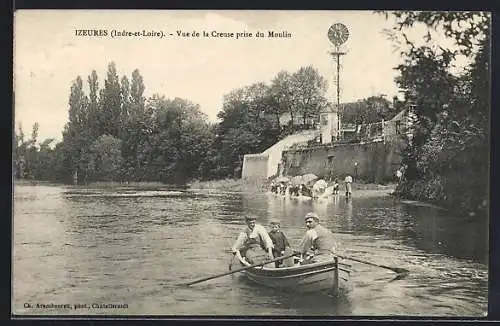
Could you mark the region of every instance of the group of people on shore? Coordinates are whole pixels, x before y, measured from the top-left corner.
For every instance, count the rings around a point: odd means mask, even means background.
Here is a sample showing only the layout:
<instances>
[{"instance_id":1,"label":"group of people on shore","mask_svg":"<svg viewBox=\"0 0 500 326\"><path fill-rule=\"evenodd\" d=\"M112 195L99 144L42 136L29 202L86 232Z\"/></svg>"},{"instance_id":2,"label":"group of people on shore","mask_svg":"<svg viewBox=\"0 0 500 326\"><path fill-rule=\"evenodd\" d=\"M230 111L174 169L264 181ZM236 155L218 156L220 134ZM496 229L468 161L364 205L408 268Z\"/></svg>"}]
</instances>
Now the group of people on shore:
<instances>
[{"instance_id":1,"label":"group of people on shore","mask_svg":"<svg viewBox=\"0 0 500 326\"><path fill-rule=\"evenodd\" d=\"M272 182L270 186L270 191L273 193L278 194L283 196L296 197L304 196L313 198L328 195L338 195L340 191L340 181L336 178L329 184L322 179L318 180L313 184L309 183L295 184L291 182ZM347 174L344 180L345 188L345 194L346 198L350 198L352 195L352 187L353 177ZM330 191L326 190L331 187Z\"/></svg>"},{"instance_id":2,"label":"group of people on shore","mask_svg":"<svg viewBox=\"0 0 500 326\"><path fill-rule=\"evenodd\" d=\"M275 262L275 268L292 266L296 263L293 254L300 255L299 261L301 265L331 259L335 249L333 235L330 231L321 225L319 215L313 212L305 214L305 224L307 229L298 246L295 250L291 248L289 241L283 232L280 228L280 223L277 219L270 220L271 230L268 232L263 225L256 222L256 218L252 216L245 216L246 227L239 235L231 250L237 260L245 260L251 264L263 263L269 260L281 257L286 258Z\"/></svg>"}]
</instances>

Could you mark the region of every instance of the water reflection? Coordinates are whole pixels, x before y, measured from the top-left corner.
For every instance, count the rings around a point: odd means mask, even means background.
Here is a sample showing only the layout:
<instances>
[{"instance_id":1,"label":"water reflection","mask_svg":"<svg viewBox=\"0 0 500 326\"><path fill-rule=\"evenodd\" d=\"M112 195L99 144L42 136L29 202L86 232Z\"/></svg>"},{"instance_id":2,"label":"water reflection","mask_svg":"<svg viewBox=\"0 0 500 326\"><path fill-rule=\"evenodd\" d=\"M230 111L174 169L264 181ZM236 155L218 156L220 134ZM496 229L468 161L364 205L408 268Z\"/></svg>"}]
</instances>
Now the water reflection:
<instances>
[{"instance_id":1,"label":"water reflection","mask_svg":"<svg viewBox=\"0 0 500 326\"><path fill-rule=\"evenodd\" d=\"M450 215L443 211L425 207L412 207L406 204L404 209L408 216L419 216L414 221L412 230L414 235L405 239L407 243L427 252L435 254L441 254L450 255L458 258L471 259L484 263L488 262L488 237L487 220L481 217L468 217Z\"/></svg>"},{"instance_id":2,"label":"water reflection","mask_svg":"<svg viewBox=\"0 0 500 326\"><path fill-rule=\"evenodd\" d=\"M240 275L239 280L247 287L252 290L253 294L251 297L244 297L243 305L256 304L256 299L265 301L268 304L266 308L275 310L276 315L280 315L280 311L286 310L288 315L309 316L319 315L330 316L346 316L351 315L352 309L350 298L344 294L334 298L325 294L305 294L298 296L292 292L282 291L277 295L275 290L254 284L245 277Z\"/></svg>"},{"instance_id":3,"label":"water reflection","mask_svg":"<svg viewBox=\"0 0 500 326\"><path fill-rule=\"evenodd\" d=\"M344 209L344 213L345 229L350 233L354 232L353 215L353 209L352 200L347 200ZM337 204L340 200L336 197L335 201Z\"/></svg>"}]
</instances>

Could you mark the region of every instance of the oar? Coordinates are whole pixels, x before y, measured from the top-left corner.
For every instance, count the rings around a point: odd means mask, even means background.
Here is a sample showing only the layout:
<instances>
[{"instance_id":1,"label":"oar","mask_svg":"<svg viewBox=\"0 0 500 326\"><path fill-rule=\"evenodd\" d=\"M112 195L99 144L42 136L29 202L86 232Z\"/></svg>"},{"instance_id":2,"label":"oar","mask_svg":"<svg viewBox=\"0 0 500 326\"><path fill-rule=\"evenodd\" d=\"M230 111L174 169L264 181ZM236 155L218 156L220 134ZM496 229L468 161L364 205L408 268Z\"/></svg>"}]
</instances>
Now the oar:
<instances>
[{"instance_id":1,"label":"oar","mask_svg":"<svg viewBox=\"0 0 500 326\"><path fill-rule=\"evenodd\" d=\"M408 274L409 272L409 270L403 268L393 267L377 264L371 262L358 259L351 257L350 257L338 255L337 256L342 258L351 260L366 264L374 266L391 270L399 274Z\"/></svg>"},{"instance_id":2,"label":"oar","mask_svg":"<svg viewBox=\"0 0 500 326\"><path fill-rule=\"evenodd\" d=\"M260 266L264 265L281 260L292 257L292 256L296 256L299 253L294 253L289 255L275 258L274 259L259 263L254 264L237 269L231 271L203 278L193 281L186 283L177 284L180 286L188 286L199 283L209 280L228 275L243 271L251 268Z\"/></svg>"}]
</instances>

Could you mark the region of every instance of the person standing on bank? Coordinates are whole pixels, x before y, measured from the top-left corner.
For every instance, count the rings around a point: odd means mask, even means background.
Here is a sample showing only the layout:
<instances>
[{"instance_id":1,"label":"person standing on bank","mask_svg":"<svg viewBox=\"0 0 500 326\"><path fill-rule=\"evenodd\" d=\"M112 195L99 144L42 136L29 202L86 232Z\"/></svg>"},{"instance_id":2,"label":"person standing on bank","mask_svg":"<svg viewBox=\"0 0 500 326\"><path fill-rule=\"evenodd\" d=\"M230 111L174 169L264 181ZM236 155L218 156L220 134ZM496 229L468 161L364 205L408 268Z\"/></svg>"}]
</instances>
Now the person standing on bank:
<instances>
[{"instance_id":1,"label":"person standing on bank","mask_svg":"<svg viewBox=\"0 0 500 326\"><path fill-rule=\"evenodd\" d=\"M400 183L403 175L400 167L398 170L397 168L396 174L397 182Z\"/></svg>"},{"instance_id":2,"label":"person standing on bank","mask_svg":"<svg viewBox=\"0 0 500 326\"><path fill-rule=\"evenodd\" d=\"M332 233L320 224L320 219L317 213L311 212L305 215L305 221L307 230L300 243L298 251L302 254L303 259L301 264L306 264L333 259L333 253L335 250L335 245Z\"/></svg>"},{"instance_id":3,"label":"person standing on bank","mask_svg":"<svg viewBox=\"0 0 500 326\"><path fill-rule=\"evenodd\" d=\"M252 264L264 262L269 259L274 259L273 250L274 246L272 240L269 236L267 230L260 224L256 223L256 218L252 216L246 216L245 221L247 225L245 229L240 233L231 250L233 254L241 260L245 259L248 263Z\"/></svg>"},{"instance_id":4,"label":"person standing on bank","mask_svg":"<svg viewBox=\"0 0 500 326\"><path fill-rule=\"evenodd\" d=\"M276 219L271 219L270 224L272 229L269 231L269 235L272 240L274 246L273 251L274 259L282 256L293 254L288 240L284 233L280 229L280 221ZM277 268L283 265L287 267L293 266L293 257L288 258L283 261L275 261L275 267Z\"/></svg>"},{"instance_id":5,"label":"person standing on bank","mask_svg":"<svg viewBox=\"0 0 500 326\"><path fill-rule=\"evenodd\" d=\"M346 199L350 198L352 195L352 187L351 185L353 181L352 177L349 175L347 175L344 181L345 181L346 191Z\"/></svg>"}]
</instances>

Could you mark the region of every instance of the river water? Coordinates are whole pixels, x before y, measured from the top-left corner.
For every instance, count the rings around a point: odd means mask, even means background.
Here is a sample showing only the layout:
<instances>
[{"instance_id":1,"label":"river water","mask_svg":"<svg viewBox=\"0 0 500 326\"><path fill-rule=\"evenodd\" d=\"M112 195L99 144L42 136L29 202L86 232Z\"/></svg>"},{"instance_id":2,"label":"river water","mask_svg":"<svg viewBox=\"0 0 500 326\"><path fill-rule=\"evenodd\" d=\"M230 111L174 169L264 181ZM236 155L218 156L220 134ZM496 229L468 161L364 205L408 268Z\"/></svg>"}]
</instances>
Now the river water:
<instances>
[{"instance_id":1,"label":"river water","mask_svg":"<svg viewBox=\"0 0 500 326\"><path fill-rule=\"evenodd\" d=\"M488 283L488 221L477 217L457 217L436 208L404 203L388 195L386 191L354 193L351 201L346 202L343 197L311 202L278 198L269 194L232 193L201 190L179 191L165 189L145 190L129 188L100 189L51 185L16 185L14 190L13 225L13 288L12 313L22 315L187 315L304 316L485 316L487 311ZM403 279L394 280L394 273L389 270L352 261L351 290L339 299L318 295L300 296L253 285L237 274L214 279L188 287L180 287L176 284L228 271L228 251L243 225L243 215L250 214L257 216L259 222L266 226L271 218L279 218L285 233L293 246L297 244L304 231L304 214L315 210L321 217L321 223L333 231L339 251L347 255L381 265L407 268L411 273ZM69 304L71 308L47 306L37 308L37 304ZM98 304L125 304L120 307L106 308ZM88 305L81 309L74 309L75 304Z\"/></svg>"}]
</instances>

